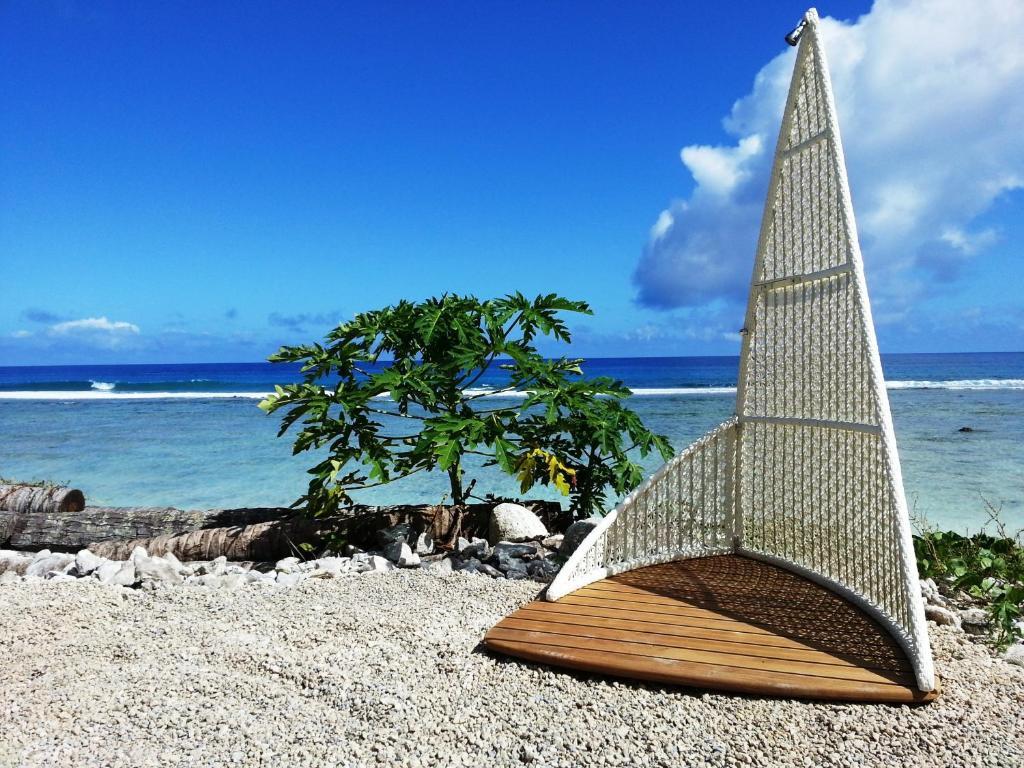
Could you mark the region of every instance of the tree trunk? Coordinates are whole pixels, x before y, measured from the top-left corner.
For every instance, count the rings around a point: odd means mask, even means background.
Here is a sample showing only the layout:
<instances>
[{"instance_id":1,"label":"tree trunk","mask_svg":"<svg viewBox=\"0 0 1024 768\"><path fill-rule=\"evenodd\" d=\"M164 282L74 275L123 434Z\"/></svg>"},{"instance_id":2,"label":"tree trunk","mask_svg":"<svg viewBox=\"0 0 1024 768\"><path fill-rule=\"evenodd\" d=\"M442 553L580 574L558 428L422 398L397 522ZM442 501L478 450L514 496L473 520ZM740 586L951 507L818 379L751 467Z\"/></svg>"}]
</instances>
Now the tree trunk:
<instances>
[{"instance_id":1,"label":"tree trunk","mask_svg":"<svg viewBox=\"0 0 1024 768\"><path fill-rule=\"evenodd\" d=\"M121 541L107 541L90 544L88 548L97 555L115 560L127 560L135 546L143 546L150 555L163 555L171 552L181 561L207 561L222 556L234 561L275 561L280 558L301 553L296 544L318 539L318 527L315 522L297 518L240 526L208 528L177 535L170 535Z\"/></svg>"},{"instance_id":2,"label":"tree trunk","mask_svg":"<svg viewBox=\"0 0 1024 768\"><path fill-rule=\"evenodd\" d=\"M84 494L80 490L57 486L37 486L21 484L0 484L0 509L21 514L28 513L43 513L80 512L85 506Z\"/></svg>"},{"instance_id":3,"label":"tree trunk","mask_svg":"<svg viewBox=\"0 0 1024 768\"><path fill-rule=\"evenodd\" d=\"M456 506L464 505L465 501L461 478L461 469L460 462L455 462L447 471L449 476L452 496L452 504Z\"/></svg>"},{"instance_id":4,"label":"tree trunk","mask_svg":"<svg viewBox=\"0 0 1024 768\"><path fill-rule=\"evenodd\" d=\"M205 510L184 510L168 507L87 507L77 512L45 513L32 512L24 513L0 511L0 545L18 549L48 549L56 551L78 551L91 543L109 540L129 540L181 534L200 529L241 526L281 519L293 515L293 510L282 508L252 508Z\"/></svg>"}]
</instances>

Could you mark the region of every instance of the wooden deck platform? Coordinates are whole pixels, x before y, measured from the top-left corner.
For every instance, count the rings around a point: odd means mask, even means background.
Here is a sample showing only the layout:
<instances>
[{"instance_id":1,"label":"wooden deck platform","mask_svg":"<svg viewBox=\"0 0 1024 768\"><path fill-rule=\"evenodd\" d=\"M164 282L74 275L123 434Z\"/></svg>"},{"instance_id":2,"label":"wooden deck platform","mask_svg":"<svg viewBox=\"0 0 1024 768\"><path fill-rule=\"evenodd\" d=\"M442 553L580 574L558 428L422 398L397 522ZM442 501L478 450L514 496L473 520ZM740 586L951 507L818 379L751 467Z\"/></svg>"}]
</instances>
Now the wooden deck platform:
<instances>
[{"instance_id":1,"label":"wooden deck platform","mask_svg":"<svg viewBox=\"0 0 1024 768\"><path fill-rule=\"evenodd\" d=\"M501 621L484 636L486 648L530 661L620 677L746 694L857 702L924 703L938 694L919 692L907 656L880 625L855 606L821 586L781 568L747 558L729 555L695 559L638 569L594 583L555 602L533 601Z\"/></svg>"}]
</instances>

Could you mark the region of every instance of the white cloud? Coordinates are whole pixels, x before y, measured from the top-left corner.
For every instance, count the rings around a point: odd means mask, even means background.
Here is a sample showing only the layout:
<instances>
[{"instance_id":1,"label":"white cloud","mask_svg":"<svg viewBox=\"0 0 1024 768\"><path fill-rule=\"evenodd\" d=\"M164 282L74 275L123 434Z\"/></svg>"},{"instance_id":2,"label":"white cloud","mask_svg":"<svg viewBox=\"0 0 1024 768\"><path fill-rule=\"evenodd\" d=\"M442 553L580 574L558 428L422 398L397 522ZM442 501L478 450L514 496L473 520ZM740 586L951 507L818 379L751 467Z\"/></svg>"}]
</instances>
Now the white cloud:
<instances>
[{"instance_id":1,"label":"white cloud","mask_svg":"<svg viewBox=\"0 0 1024 768\"><path fill-rule=\"evenodd\" d=\"M91 317L57 323L47 328L47 335L52 338L68 340L86 346L107 349L116 349L133 346L140 334L140 327L127 321L112 321L103 315L102 317Z\"/></svg>"},{"instance_id":2,"label":"white cloud","mask_svg":"<svg viewBox=\"0 0 1024 768\"><path fill-rule=\"evenodd\" d=\"M0 334L0 360L20 365L171 362L213 362L230 359L262 359L277 349L281 340L270 335L239 331L223 332L195 331L180 327L164 328L146 333L135 323L98 316L50 323L41 331L18 330Z\"/></svg>"},{"instance_id":3,"label":"white cloud","mask_svg":"<svg viewBox=\"0 0 1024 768\"><path fill-rule=\"evenodd\" d=\"M972 256L995 242L998 238L994 229L988 228L975 232L967 232L957 227L950 227L940 234L940 239L967 256Z\"/></svg>"},{"instance_id":4,"label":"white cloud","mask_svg":"<svg viewBox=\"0 0 1024 768\"><path fill-rule=\"evenodd\" d=\"M674 218L669 210L662 211L657 220L651 229L651 239L656 240L664 236L671 229L674 224Z\"/></svg>"},{"instance_id":5,"label":"white cloud","mask_svg":"<svg viewBox=\"0 0 1024 768\"><path fill-rule=\"evenodd\" d=\"M701 308L685 308L661 315L656 320L647 322L621 333L618 339L630 345L647 345L652 348L686 349L690 342L713 346L721 342L739 342L738 324L742 321L731 308L720 303Z\"/></svg>"},{"instance_id":6,"label":"white cloud","mask_svg":"<svg viewBox=\"0 0 1024 768\"><path fill-rule=\"evenodd\" d=\"M764 143L760 135L754 134L741 139L736 147L714 147L698 145L684 147L680 153L681 159L690 171L702 192L708 192L715 195L728 195L742 182L750 177L752 161L762 153Z\"/></svg>"},{"instance_id":7,"label":"white cloud","mask_svg":"<svg viewBox=\"0 0 1024 768\"><path fill-rule=\"evenodd\" d=\"M62 335L97 332L115 334L115 335L128 334L138 335L140 331L139 327L135 324L123 321L110 321L104 316L61 322L50 327L49 332L53 335Z\"/></svg>"},{"instance_id":8,"label":"white cloud","mask_svg":"<svg viewBox=\"0 0 1024 768\"><path fill-rule=\"evenodd\" d=\"M956 280L963 267L999 239L995 230L976 227L976 220L1000 195L1024 185L1024 45L1024 4L1014 0L877 0L871 12L848 24L825 17L820 26L828 56L872 297L880 311L875 317L903 318L914 297L930 283ZM697 185L692 195L661 213L634 275L640 303L657 308L700 307L721 298L740 304L749 278L772 152L795 54L789 49L762 67L750 93L738 100L722 124L735 141L730 146L687 146L681 154Z\"/></svg>"}]
</instances>

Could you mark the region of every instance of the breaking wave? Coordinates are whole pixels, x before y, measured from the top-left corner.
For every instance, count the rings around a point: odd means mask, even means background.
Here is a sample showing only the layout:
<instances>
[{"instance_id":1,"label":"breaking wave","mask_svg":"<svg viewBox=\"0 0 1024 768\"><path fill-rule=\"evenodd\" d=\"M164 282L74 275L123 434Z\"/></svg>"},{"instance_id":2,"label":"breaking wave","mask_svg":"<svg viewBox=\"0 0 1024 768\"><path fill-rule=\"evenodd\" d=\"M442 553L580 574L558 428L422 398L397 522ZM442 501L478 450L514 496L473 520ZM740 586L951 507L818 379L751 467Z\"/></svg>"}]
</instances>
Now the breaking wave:
<instances>
[{"instance_id":1,"label":"breaking wave","mask_svg":"<svg viewBox=\"0 0 1024 768\"><path fill-rule=\"evenodd\" d=\"M263 399L270 391L175 391L171 389L154 390L144 385L133 391L133 385L121 385L125 388L116 391L117 383L89 380L87 389L83 383L78 389L64 388L0 390L0 399L13 400L140 400L163 399ZM958 380L899 380L887 382L887 388L894 390L932 389L949 390L1024 390L1024 379L962 379ZM714 386L692 387L639 387L631 389L634 395L640 397L700 396L735 394L735 386ZM527 396L527 392L485 388L469 391L487 398L522 398Z\"/></svg>"},{"instance_id":2,"label":"breaking wave","mask_svg":"<svg viewBox=\"0 0 1024 768\"><path fill-rule=\"evenodd\" d=\"M938 389L961 390L1017 390L1024 389L1024 379L965 379L961 380L938 381L918 380L887 381L887 388L892 389Z\"/></svg>"}]
</instances>

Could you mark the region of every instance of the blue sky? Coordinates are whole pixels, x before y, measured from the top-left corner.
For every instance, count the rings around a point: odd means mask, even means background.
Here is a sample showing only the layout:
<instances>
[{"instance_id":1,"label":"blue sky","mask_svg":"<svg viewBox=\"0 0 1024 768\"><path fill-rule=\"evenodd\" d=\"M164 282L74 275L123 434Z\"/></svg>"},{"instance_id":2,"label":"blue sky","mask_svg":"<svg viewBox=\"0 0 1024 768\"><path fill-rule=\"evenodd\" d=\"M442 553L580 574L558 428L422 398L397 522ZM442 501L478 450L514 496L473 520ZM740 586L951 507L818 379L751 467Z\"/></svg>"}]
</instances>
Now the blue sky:
<instances>
[{"instance_id":1,"label":"blue sky","mask_svg":"<svg viewBox=\"0 0 1024 768\"><path fill-rule=\"evenodd\" d=\"M358 310L449 291L485 294L557 292L591 301L597 315L573 326L583 355L733 354L756 235L738 209L765 175L792 61L782 38L805 8L793 2L732 4L727 13L707 3L195 3L9 2L0 7L0 263L6 288L0 310L0 364L261 360L280 343L311 339ZM1024 350L1021 252L1024 204L1024 67L1018 52L1024 26L1018 4L991 0L989 11L950 0L831 3L824 26L883 351ZM694 233L732 232L728 252L694 252ZM711 282L700 265L709 261L729 264L730 284ZM761 152L744 153L757 135Z\"/></svg>"}]
</instances>

